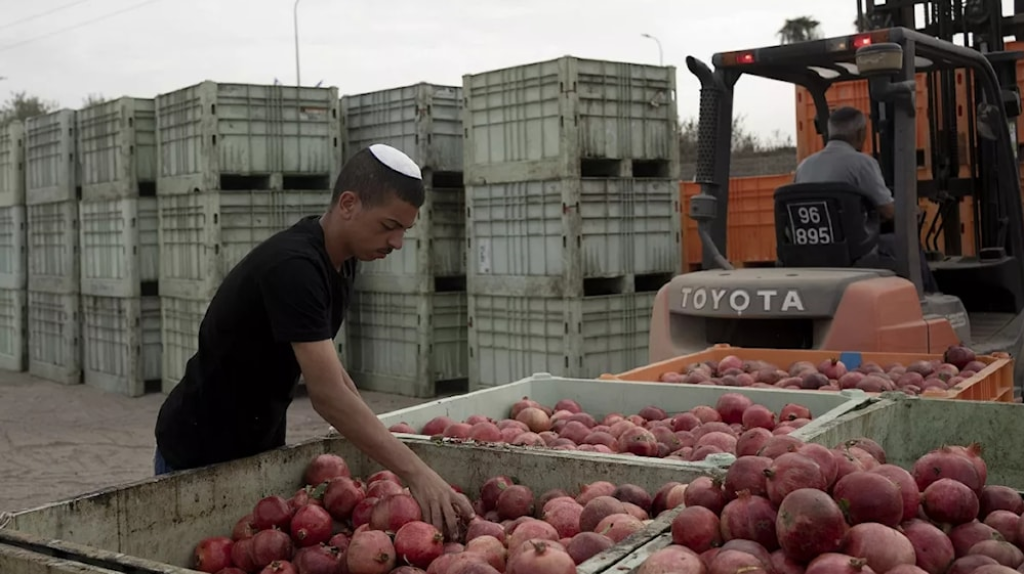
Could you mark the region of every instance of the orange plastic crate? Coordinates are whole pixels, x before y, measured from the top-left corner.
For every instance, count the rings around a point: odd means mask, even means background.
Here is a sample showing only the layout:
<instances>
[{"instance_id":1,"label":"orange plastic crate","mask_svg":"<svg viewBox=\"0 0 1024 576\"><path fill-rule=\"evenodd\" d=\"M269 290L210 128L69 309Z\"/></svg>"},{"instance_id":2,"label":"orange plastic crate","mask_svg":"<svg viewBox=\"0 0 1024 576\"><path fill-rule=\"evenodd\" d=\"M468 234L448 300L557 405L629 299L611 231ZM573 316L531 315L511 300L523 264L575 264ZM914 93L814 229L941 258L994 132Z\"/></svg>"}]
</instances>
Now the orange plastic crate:
<instances>
[{"instance_id":1,"label":"orange plastic crate","mask_svg":"<svg viewBox=\"0 0 1024 576\"><path fill-rule=\"evenodd\" d=\"M663 361L616 375L604 374L599 379L644 382L659 382L661 375L667 372L682 372L691 364L711 360L718 361L731 354L745 360L757 360L769 362L783 369L798 361L810 361L816 364L827 359L840 358L852 368L852 362L848 362L847 358L859 358L857 365L864 362L875 362L882 366L897 362L906 365L914 361L942 359L942 354L921 354L808 350L759 349L732 347L725 344L719 344L704 351ZM994 353L990 355L978 356L978 360L988 365L984 370L947 391L937 392L929 390L921 394L922 397L943 399L1006 402L1013 402L1013 359L1006 353Z\"/></svg>"}]
</instances>

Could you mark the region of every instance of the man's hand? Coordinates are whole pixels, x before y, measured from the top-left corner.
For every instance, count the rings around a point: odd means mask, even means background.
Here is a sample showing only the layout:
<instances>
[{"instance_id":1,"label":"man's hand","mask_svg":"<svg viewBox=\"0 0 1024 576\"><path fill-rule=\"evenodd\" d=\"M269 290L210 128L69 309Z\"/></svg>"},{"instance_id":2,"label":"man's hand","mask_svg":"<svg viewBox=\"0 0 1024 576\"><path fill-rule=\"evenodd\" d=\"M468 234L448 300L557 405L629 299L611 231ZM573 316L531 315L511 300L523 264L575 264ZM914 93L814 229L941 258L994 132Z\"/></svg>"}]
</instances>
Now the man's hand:
<instances>
[{"instance_id":1,"label":"man's hand","mask_svg":"<svg viewBox=\"0 0 1024 576\"><path fill-rule=\"evenodd\" d=\"M408 479L410 491L421 507L424 520L433 525L443 532L448 540L460 541L469 522L475 515L472 506L467 497L458 493L433 470L426 468L422 475Z\"/></svg>"},{"instance_id":2,"label":"man's hand","mask_svg":"<svg viewBox=\"0 0 1024 576\"><path fill-rule=\"evenodd\" d=\"M320 342L294 343L293 348L304 377L311 402L315 410L342 435L364 453L399 476L409 485L411 493L420 505L424 519L452 537L462 531L460 525L473 518L473 510L467 498L459 494L402 442L395 438L354 390L345 381L344 372L330 339Z\"/></svg>"}]
</instances>

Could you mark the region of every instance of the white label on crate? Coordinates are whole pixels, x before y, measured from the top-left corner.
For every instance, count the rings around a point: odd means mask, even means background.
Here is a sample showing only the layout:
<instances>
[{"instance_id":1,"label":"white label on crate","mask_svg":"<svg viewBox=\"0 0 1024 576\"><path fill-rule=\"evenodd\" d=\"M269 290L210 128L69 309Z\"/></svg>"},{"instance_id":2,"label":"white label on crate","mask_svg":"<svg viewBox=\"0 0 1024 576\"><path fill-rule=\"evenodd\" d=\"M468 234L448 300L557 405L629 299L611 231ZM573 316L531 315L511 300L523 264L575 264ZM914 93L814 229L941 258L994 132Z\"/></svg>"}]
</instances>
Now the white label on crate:
<instances>
[{"instance_id":1,"label":"white label on crate","mask_svg":"<svg viewBox=\"0 0 1024 576\"><path fill-rule=\"evenodd\" d=\"M492 251L491 247L491 243L489 239L479 239L478 244L477 252L478 272L481 274L490 274L491 272Z\"/></svg>"},{"instance_id":2,"label":"white label on crate","mask_svg":"<svg viewBox=\"0 0 1024 576\"><path fill-rule=\"evenodd\" d=\"M952 328L954 329L966 327L968 323L968 319L965 312L959 312L945 315L945 316L950 323Z\"/></svg>"},{"instance_id":3,"label":"white label on crate","mask_svg":"<svg viewBox=\"0 0 1024 576\"><path fill-rule=\"evenodd\" d=\"M710 309L716 311L726 309L731 310L737 314L741 314L754 307L757 311L770 312L774 311L787 312L791 311L804 312L805 308L801 294L795 290L764 289L753 291L739 289L733 290L684 287L681 291L682 298L681 307L697 310Z\"/></svg>"}]
</instances>

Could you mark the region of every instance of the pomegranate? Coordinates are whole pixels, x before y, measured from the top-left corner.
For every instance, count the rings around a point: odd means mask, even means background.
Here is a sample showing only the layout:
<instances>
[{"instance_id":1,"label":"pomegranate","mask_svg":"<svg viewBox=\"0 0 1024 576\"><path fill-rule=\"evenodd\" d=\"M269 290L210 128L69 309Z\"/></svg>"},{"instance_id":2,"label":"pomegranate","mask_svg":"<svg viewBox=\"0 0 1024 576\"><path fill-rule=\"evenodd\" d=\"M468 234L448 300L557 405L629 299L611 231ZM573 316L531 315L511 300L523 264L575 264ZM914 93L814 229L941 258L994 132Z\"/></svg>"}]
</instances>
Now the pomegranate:
<instances>
[{"instance_id":1,"label":"pomegranate","mask_svg":"<svg viewBox=\"0 0 1024 576\"><path fill-rule=\"evenodd\" d=\"M701 423L716 422L721 422L721 415L713 407L705 405L700 405L691 409L690 411Z\"/></svg>"},{"instance_id":2,"label":"pomegranate","mask_svg":"<svg viewBox=\"0 0 1024 576\"><path fill-rule=\"evenodd\" d=\"M251 555L252 543L252 538L240 540L235 542L231 551L231 564L240 569L245 573L253 573L258 570L255 566Z\"/></svg>"},{"instance_id":3,"label":"pomegranate","mask_svg":"<svg viewBox=\"0 0 1024 576\"><path fill-rule=\"evenodd\" d=\"M324 507L335 520L342 521L347 520L351 517L353 509L367 496L360 483L350 478L340 477L329 482L323 496Z\"/></svg>"},{"instance_id":4,"label":"pomegranate","mask_svg":"<svg viewBox=\"0 0 1024 576\"><path fill-rule=\"evenodd\" d=\"M645 525L643 521L628 513L613 514L602 519L598 524L595 530L598 533L604 534L617 543L622 541L634 533L643 529Z\"/></svg>"},{"instance_id":5,"label":"pomegranate","mask_svg":"<svg viewBox=\"0 0 1024 576\"><path fill-rule=\"evenodd\" d=\"M275 560L289 560L293 554L293 547L292 542L288 535L281 531L269 528L258 533L253 537L250 552L250 558L255 569L261 570Z\"/></svg>"},{"instance_id":6,"label":"pomegranate","mask_svg":"<svg viewBox=\"0 0 1024 576\"><path fill-rule=\"evenodd\" d=\"M847 372L846 365L837 358L833 358L822 361L817 368L828 380L837 380L843 377Z\"/></svg>"},{"instance_id":7,"label":"pomegranate","mask_svg":"<svg viewBox=\"0 0 1024 576\"><path fill-rule=\"evenodd\" d=\"M378 480L368 485L366 492L366 497L382 498L389 495L398 494L403 493L403 488L397 483L390 480Z\"/></svg>"},{"instance_id":8,"label":"pomegranate","mask_svg":"<svg viewBox=\"0 0 1024 576\"><path fill-rule=\"evenodd\" d=\"M246 574L247 572L237 568L233 567L229 567L220 570L215 573L218 574Z\"/></svg>"},{"instance_id":9,"label":"pomegranate","mask_svg":"<svg viewBox=\"0 0 1024 576\"><path fill-rule=\"evenodd\" d=\"M370 530L389 531L394 532L409 522L422 520L422 512L419 505L411 495L405 494L394 494L383 497L373 508L370 520Z\"/></svg>"},{"instance_id":10,"label":"pomegranate","mask_svg":"<svg viewBox=\"0 0 1024 576\"><path fill-rule=\"evenodd\" d=\"M449 418L444 416L440 416L432 419L425 424L421 431L422 434L428 436L435 436L443 434L446 429L455 422Z\"/></svg>"},{"instance_id":11,"label":"pomegranate","mask_svg":"<svg viewBox=\"0 0 1024 576\"><path fill-rule=\"evenodd\" d=\"M721 421L727 424L735 424L742 423L744 412L754 404L749 397L739 393L726 393L718 398L716 405L716 409L721 417Z\"/></svg>"},{"instance_id":12,"label":"pomegranate","mask_svg":"<svg viewBox=\"0 0 1024 576\"><path fill-rule=\"evenodd\" d=\"M278 560L267 565L260 573L263 574L295 574L299 573L297 567L287 560ZM328 574L333 572L324 572ZM309 574L313 572L305 572Z\"/></svg>"},{"instance_id":13,"label":"pomegranate","mask_svg":"<svg viewBox=\"0 0 1024 576\"><path fill-rule=\"evenodd\" d=\"M1001 538L1000 534L995 529L976 520L972 521L955 527L948 533L957 557L966 556L970 548L978 542L985 540Z\"/></svg>"},{"instance_id":14,"label":"pomegranate","mask_svg":"<svg viewBox=\"0 0 1024 576\"><path fill-rule=\"evenodd\" d=\"M348 466L344 459L339 456L332 454L322 454L317 456L308 464L304 474L304 482L306 485L317 486L328 480L339 477L350 477L350 471Z\"/></svg>"},{"instance_id":15,"label":"pomegranate","mask_svg":"<svg viewBox=\"0 0 1024 576\"><path fill-rule=\"evenodd\" d=\"M699 554L713 547L721 546L723 541L719 518L713 512L702 506L691 506L683 509L673 520L671 524L671 531L673 543L683 546Z\"/></svg>"},{"instance_id":16,"label":"pomegranate","mask_svg":"<svg viewBox=\"0 0 1024 576\"><path fill-rule=\"evenodd\" d=\"M992 512L998 510L1004 510L1012 512L1019 515L1024 513L1024 501L1018 492L1006 486L988 485L983 488L979 496L980 512L980 517L985 518Z\"/></svg>"},{"instance_id":17,"label":"pomegranate","mask_svg":"<svg viewBox=\"0 0 1024 576\"><path fill-rule=\"evenodd\" d=\"M470 522L467 529L466 538L467 542L484 535L488 535L494 537L504 544L506 537L506 533L504 528L499 524L477 517Z\"/></svg>"},{"instance_id":18,"label":"pomegranate","mask_svg":"<svg viewBox=\"0 0 1024 576\"><path fill-rule=\"evenodd\" d=\"M948 445L939 449L931 451L917 460L913 467L912 472L919 489L923 492L934 482L944 478L958 481L976 493L980 493L983 484L976 468L971 460L966 456L953 450Z\"/></svg>"},{"instance_id":19,"label":"pomegranate","mask_svg":"<svg viewBox=\"0 0 1024 576\"><path fill-rule=\"evenodd\" d=\"M389 432L397 434L401 433L404 434L416 434L416 430L409 425L409 424L405 422L401 422L393 425L388 428Z\"/></svg>"},{"instance_id":20,"label":"pomegranate","mask_svg":"<svg viewBox=\"0 0 1024 576\"><path fill-rule=\"evenodd\" d=\"M333 523L331 515L322 507L315 505L305 505L297 511L291 521L290 532L295 544L300 547L313 546L327 541L332 536Z\"/></svg>"},{"instance_id":21,"label":"pomegranate","mask_svg":"<svg viewBox=\"0 0 1024 576\"><path fill-rule=\"evenodd\" d=\"M727 550L735 550L747 553L757 558L760 563L768 568L772 563L772 559L771 555L765 547L758 543L750 540L740 539L734 539L726 542L721 548L723 552Z\"/></svg>"},{"instance_id":22,"label":"pomegranate","mask_svg":"<svg viewBox=\"0 0 1024 576\"><path fill-rule=\"evenodd\" d=\"M534 496L530 488L520 485L512 485L503 490L497 498L495 507L500 518L505 519L512 519L524 516L531 516L534 510Z\"/></svg>"},{"instance_id":23,"label":"pomegranate","mask_svg":"<svg viewBox=\"0 0 1024 576\"><path fill-rule=\"evenodd\" d=\"M468 432L468 437L478 442L502 442L502 434L495 424L486 421L476 423L471 426Z\"/></svg>"},{"instance_id":24,"label":"pomegranate","mask_svg":"<svg viewBox=\"0 0 1024 576\"><path fill-rule=\"evenodd\" d=\"M673 417L672 422L673 430L677 432L684 431L689 431L699 426L701 422L697 416L691 412L684 413L680 413Z\"/></svg>"},{"instance_id":25,"label":"pomegranate","mask_svg":"<svg viewBox=\"0 0 1024 576\"><path fill-rule=\"evenodd\" d=\"M805 563L824 553L839 551L849 528L842 511L832 498L825 492L811 488L801 488L789 493L783 500L778 509L776 528L779 544L789 558L796 562Z\"/></svg>"},{"instance_id":26,"label":"pomegranate","mask_svg":"<svg viewBox=\"0 0 1024 576\"><path fill-rule=\"evenodd\" d=\"M482 558L499 573L505 571L507 552L505 546L495 538L490 536L484 536L468 542L466 546L465 551L470 554L478 555Z\"/></svg>"},{"instance_id":27,"label":"pomegranate","mask_svg":"<svg viewBox=\"0 0 1024 576\"><path fill-rule=\"evenodd\" d=\"M908 521L916 518L920 502L920 494L916 482L911 474L902 468L891 464L884 464L870 471L872 473L885 477L895 484L899 490L903 504L903 510L902 521Z\"/></svg>"},{"instance_id":28,"label":"pomegranate","mask_svg":"<svg viewBox=\"0 0 1024 576\"><path fill-rule=\"evenodd\" d=\"M912 543L900 532L890 527L875 522L869 522L853 526L847 534L844 549L845 553L858 558L865 558L869 567L877 573L885 572L900 564L916 564L916 554Z\"/></svg>"},{"instance_id":29,"label":"pomegranate","mask_svg":"<svg viewBox=\"0 0 1024 576\"><path fill-rule=\"evenodd\" d=\"M424 569L429 566L431 562L442 554L444 537L440 531L433 525L417 520L402 525L395 534L394 541L394 548L397 556L410 565Z\"/></svg>"},{"instance_id":30,"label":"pomegranate","mask_svg":"<svg viewBox=\"0 0 1024 576\"><path fill-rule=\"evenodd\" d=\"M615 543L605 535L592 532L581 532L572 538L566 548L568 553L574 562L578 565L593 557L607 549L612 547Z\"/></svg>"},{"instance_id":31,"label":"pomegranate","mask_svg":"<svg viewBox=\"0 0 1024 576\"><path fill-rule=\"evenodd\" d=\"M328 542L328 546L338 549L342 553L348 550L351 540L351 536L342 532L340 532L331 537Z\"/></svg>"},{"instance_id":32,"label":"pomegranate","mask_svg":"<svg viewBox=\"0 0 1024 576\"><path fill-rule=\"evenodd\" d=\"M876 522L894 528L902 521L904 513L903 501L900 489L889 479L881 475L868 472L855 472L845 476L834 485L833 496L844 511L850 524L859 524L867 522Z\"/></svg>"},{"instance_id":33,"label":"pomegranate","mask_svg":"<svg viewBox=\"0 0 1024 576\"><path fill-rule=\"evenodd\" d=\"M984 524L991 527L995 530L1008 542L1015 545L1018 545L1017 530L1018 525L1020 522L1020 516L1009 511L1003 510L997 510L990 513L984 520Z\"/></svg>"},{"instance_id":34,"label":"pomegranate","mask_svg":"<svg viewBox=\"0 0 1024 576\"><path fill-rule=\"evenodd\" d=\"M325 545L318 545L300 549L296 554L293 560L297 573L312 574L333 574L340 573L345 564L345 556L341 550Z\"/></svg>"},{"instance_id":35,"label":"pomegranate","mask_svg":"<svg viewBox=\"0 0 1024 576\"><path fill-rule=\"evenodd\" d=\"M953 365L962 370L970 363L976 361L976 354L969 348L962 345L955 345L950 347L944 352L943 361Z\"/></svg>"},{"instance_id":36,"label":"pomegranate","mask_svg":"<svg viewBox=\"0 0 1024 576\"><path fill-rule=\"evenodd\" d=\"M776 435L766 441L764 445L756 455L774 459L786 453L795 451L805 443L799 439L786 435Z\"/></svg>"},{"instance_id":37,"label":"pomegranate","mask_svg":"<svg viewBox=\"0 0 1024 576\"><path fill-rule=\"evenodd\" d=\"M606 481L598 481L593 483L582 485L580 492L576 499L579 504L585 506L593 499L599 496L610 496L616 489L615 485Z\"/></svg>"},{"instance_id":38,"label":"pomegranate","mask_svg":"<svg viewBox=\"0 0 1024 576\"><path fill-rule=\"evenodd\" d=\"M913 519L901 525L903 532L914 548L916 559L916 564L930 573L945 573L956 557L955 551L952 543L945 533L927 521L917 519Z\"/></svg>"},{"instance_id":39,"label":"pomegranate","mask_svg":"<svg viewBox=\"0 0 1024 576\"><path fill-rule=\"evenodd\" d=\"M618 500L610 496L599 496L588 502L581 511L579 519L579 530L587 532L594 531L600 522L607 517L616 514L624 514L626 511L622 503Z\"/></svg>"},{"instance_id":40,"label":"pomegranate","mask_svg":"<svg viewBox=\"0 0 1024 576\"><path fill-rule=\"evenodd\" d=\"M389 572L396 566L396 551L389 536L384 531L374 530L368 530L353 536L346 556L349 573L358 574L381 574Z\"/></svg>"},{"instance_id":41,"label":"pomegranate","mask_svg":"<svg viewBox=\"0 0 1024 576\"><path fill-rule=\"evenodd\" d=\"M824 491L827 487L825 480L820 468L815 461L805 456L795 453L787 453L775 458L772 467L765 471L766 480L766 492L772 503L778 506L787 495L793 491L802 488L812 488Z\"/></svg>"},{"instance_id":42,"label":"pomegranate","mask_svg":"<svg viewBox=\"0 0 1024 576\"><path fill-rule=\"evenodd\" d=\"M946 478L942 478L928 485L921 495L923 509L929 518L937 522L953 524L962 524L977 518L979 511L979 503L976 493L967 486L958 481Z\"/></svg>"},{"instance_id":43,"label":"pomegranate","mask_svg":"<svg viewBox=\"0 0 1024 576\"><path fill-rule=\"evenodd\" d=\"M357 527L368 524L372 516L372 512L377 503L381 499L374 497L367 497L359 502L352 511L351 520L352 526Z\"/></svg>"},{"instance_id":44,"label":"pomegranate","mask_svg":"<svg viewBox=\"0 0 1024 576\"><path fill-rule=\"evenodd\" d=\"M720 482L709 477L704 476L696 479L685 487L684 496L684 504L687 506L702 506L709 509L717 515L723 510L727 500Z\"/></svg>"},{"instance_id":45,"label":"pomegranate","mask_svg":"<svg viewBox=\"0 0 1024 576\"><path fill-rule=\"evenodd\" d=\"M549 543L542 541L531 541L524 546L525 550L518 552L508 563L508 573L515 574L576 574L576 565L567 552L555 548Z\"/></svg>"},{"instance_id":46,"label":"pomegranate","mask_svg":"<svg viewBox=\"0 0 1024 576\"><path fill-rule=\"evenodd\" d=\"M515 419L526 424L532 433L538 433L550 430L551 426L551 422L549 417L542 409L533 407L527 407L517 413Z\"/></svg>"},{"instance_id":47,"label":"pomegranate","mask_svg":"<svg viewBox=\"0 0 1024 576\"><path fill-rule=\"evenodd\" d=\"M568 418L568 421L572 421L579 422L585 425L587 428L594 429L597 427L597 423L595 419L589 414L585 412L581 412L574 414Z\"/></svg>"},{"instance_id":48,"label":"pomegranate","mask_svg":"<svg viewBox=\"0 0 1024 576\"><path fill-rule=\"evenodd\" d=\"M498 476L488 479L483 485L480 492L480 498L484 506L485 510L491 510L495 508L497 500L500 494L507 488L514 485L514 482L506 476Z\"/></svg>"},{"instance_id":49,"label":"pomegranate","mask_svg":"<svg viewBox=\"0 0 1024 576\"><path fill-rule=\"evenodd\" d=\"M709 567L709 572L717 574L734 574L767 573L767 567L754 556L748 553L736 550L722 550L712 561Z\"/></svg>"},{"instance_id":50,"label":"pomegranate","mask_svg":"<svg viewBox=\"0 0 1024 576\"><path fill-rule=\"evenodd\" d=\"M773 435L767 428L760 427L758 428L752 428L742 433L738 438L735 449L737 457L756 455Z\"/></svg>"},{"instance_id":51,"label":"pomegranate","mask_svg":"<svg viewBox=\"0 0 1024 576\"><path fill-rule=\"evenodd\" d=\"M399 566L390 572L389 574L426 574L427 572L418 568L413 567L409 566Z\"/></svg>"},{"instance_id":52,"label":"pomegranate","mask_svg":"<svg viewBox=\"0 0 1024 576\"><path fill-rule=\"evenodd\" d=\"M560 506L556 506L544 513L543 520L552 526L555 530L560 538L571 538L580 532L580 521L582 512L584 508L574 501L570 501Z\"/></svg>"},{"instance_id":53,"label":"pomegranate","mask_svg":"<svg viewBox=\"0 0 1024 576\"><path fill-rule=\"evenodd\" d=\"M770 555L771 563L770 567L774 573L785 574L801 574L805 573L805 567L789 559L783 550L779 549L774 552Z\"/></svg>"},{"instance_id":54,"label":"pomegranate","mask_svg":"<svg viewBox=\"0 0 1024 576\"><path fill-rule=\"evenodd\" d=\"M766 472L772 465L772 459L759 456L741 456L728 469L723 486L726 499L733 500L739 492L745 491L754 496L766 496Z\"/></svg>"},{"instance_id":55,"label":"pomegranate","mask_svg":"<svg viewBox=\"0 0 1024 576\"><path fill-rule=\"evenodd\" d=\"M805 573L810 574L851 574L874 573L867 565L866 559L862 558L855 558L846 554L834 553L825 553L812 560L808 565Z\"/></svg>"},{"instance_id":56,"label":"pomegranate","mask_svg":"<svg viewBox=\"0 0 1024 576\"><path fill-rule=\"evenodd\" d=\"M507 543L508 549L512 551L519 549L526 542L530 540L547 540L556 541L560 538L556 530L550 525L542 521L530 518L524 518L524 521L519 525L509 530L509 535Z\"/></svg>"},{"instance_id":57,"label":"pomegranate","mask_svg":"<svg viewBox=\"0 0 1024 576\"><path fill-rule=\"evenodd\" d=\"M725 540L733 540L737 539L750 540L762 545L768 551L774 550L777 545L776 526L777 514L770 501L762 496L752 496L749 492L741 491L736 499L725 506L721 514L721 533Z\"/></svg>"},{"instance_id":58,"label":"pomegranate","mask_svg":"<svg viewBox=\"0 0 1024 576\"><path fill-rule=\"evenodd\" d=\"M255 506L253 512L253 525L260 530L267 530L275 527L285 531L289 531L292 514L291 508L285 499L279 496L274 495L263 498Z\"/></svg>"},{"instance_id":59,"label":"pomegranate","mask_svg":"<svg viewBox=\"0 0 1024 576\"><path fill-rule=\"evenodd\" d=\"M634 504L646 512L651 509L652 502L652 498L643 488L633 484L622 484L612 493L612 497L624 502Z\"/></svg>"},{"instance_id":60,"label":"pomegranate","mask_svg":"<svg viewBox=\"0 0 1024 576\"><path fill-rule=\"evenodd\" d=\"M796 453L809 458L817 463L820 469L827 486L830 490L835 483L838 475L838 465L831 451L821 444L808 443L802 445L797 448Z\"/></svg>"},{"instance_id":61,"label":"pomegranate","mask_svg":"<svg viewBox=\"0 0 1024 576\"><path fill-rule=\"evenodd\" d=\"M194 550L194 565L195 569L202 572L213 573L232 566L232 550L234 543L232 539L224 537L211 537L201 540Z\"/></svg>"},{"instance_id":62,"label":"pomegranate","mask_svg":"<svg viewBox=\"0 0 1024 576\"><path fill-rule=\"evenodd\" d=\"M259 530L253 523L253 515L250 513L238 520L232 531L232 538L234 541L238 541L250 538L256 534Z\"/></svg>"},{"instance_id":63,"label":"pomegranate","mask_svg":"<svg viewBox=\"0 0 1024 576\"><path fill-rule=\"evenodd\" d=\"M909 565L903 564L904 565L899 565L891 569L884 574L928 574L930 573L917 566L913 565Z\"/></svg>"},{"instance_id":64,"label":"pomegranate","mask_svg":"<svg viewBox=\"0 0 1024 576\"><path fill-rule=\"evenodd\" d=\"M782 422L794 420L803 418L808 419L812 419L811 411L805 406L793 403L788 403L781 409L779 416L779 421Z\"/></svg>"},{"instance_id":65,"label":"pomegranate","mask_svg":"<svg viewBox=\"0 0 1024 576\"><path fill-rule=\"evenodd\" d=\"M646 558L638 568L637 573L650 574L698 574L705 573L705 567L701 559L693 551L678 545L672 545L656 551Z\"/></svg>"},{"instance_id":66,"label":"pomegranate","mask_svg":"<svg viewBox=\"0 0 1024 576\"><path fill-rule=\"evenodd\" d=\"M978 555L987 556L995 560L997 564L1008 567L1016 567L1024 563L1024 553L1014 545L1008 542L996 540L983 540L973 545L968 551L968 555Z\"/></svg>"},{"instance_id":67,"label":"pomegranate","mask_svg":"<svg viewBox=\"0 0 1024 576\"><path fill-rule=\"evenodd\" d=\"M656 492L654 497L652 500L651 510L653 516L656 516L667 509L667 497L671 490L677 486L681 486L681 483L672 481L665 484Z\"/></svg>"},{"instance_id":68,"label":"pomegranate","mask_svg":"<svg viewBox=\"0 0 1024 576\"><path fill-rule=\"evenodd\" d=\"M462 439L468 439L472 426L465 423L458 422L450 425L442 431L442 435L447 438Z\"/></svg>"},{"instance_id":69,"label":"pomegranate","mask_svg":"<svg viewBox=\"0 0 1024 576\"><path fill-rule=\"evenodd\" d=\"M949 446L951 451L966 457L971 462L978 474L980 484L984 486L987 480L987 466L981 456L983 451L981 445L976 442L966 446Z\"/></svg>"},{"instance_id":70,"label":"pomegranate","mask_svg":"<svg viewBox=\"0 0 1024 576\"><path fill-rule=\"evenodd\" d=\"M970 555L960 557L951 565L949 573L954 574L985 573L992 573L985 570L979 572L978 568L986 568L995 563L993 559L986 556L978 555Z\"/></svg>"},{"instance_id":71,"label":"pomegranate","mask_svg":"<svg viewBox=\"0 0 1024 576\"><path fill-rule=\"evenodd\" d=\"M570 399L562 399L557 402L554 407L555 411L564 410L575 414L583 411L580 405L577 401Z\"/></svg>"},{"instance_id":72,"label":"pomegranate","mask_svg":"<svg viewBox=\"0 0 1024 576\"><path fill-rule=\"evenodd\" d=\"M886 464L886 455L884 450L876 441L866 438L857 438L846 441L835 448L857 448L862 449L869 453L879 464Z\"/></svg>"}]
</instances>

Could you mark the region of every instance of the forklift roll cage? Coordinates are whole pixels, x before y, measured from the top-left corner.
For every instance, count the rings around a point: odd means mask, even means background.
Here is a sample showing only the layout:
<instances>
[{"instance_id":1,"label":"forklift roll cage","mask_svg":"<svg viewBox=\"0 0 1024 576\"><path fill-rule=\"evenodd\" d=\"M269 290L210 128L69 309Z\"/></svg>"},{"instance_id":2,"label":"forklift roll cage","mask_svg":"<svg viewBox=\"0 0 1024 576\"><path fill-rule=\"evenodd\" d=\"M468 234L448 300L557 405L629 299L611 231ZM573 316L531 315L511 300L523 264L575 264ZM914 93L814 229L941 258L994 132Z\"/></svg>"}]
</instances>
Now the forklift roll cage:
<instances>
[{"instance_id":1,"label":"forklift roll cage","mask_svg":"<svg viewBox=\"0 0 1024 576\"><path fill-rule=\"evenodd\" d=\"M691 201L690 216L698 221L703 247L703 268L730 267L725 258L733 96L734 84L745 74L802 86L810 92L816 108L816 128L826 138L829 107L824 94L831 85L844 81L868 80L872 101L872 125L880 135L875 151L895 200L894 228L897 275L913 282L923 297L919 258L917 154L916 145L916 77L918 73L970 71L978 103L977 121L970 106L972 139L976 121L978 134L977 153L972 156L978 177L974 186L957 186L956 197L974 196L979 246L977 258L955 257L937 266L963 277L972 270L998 270L999 283L1009 283L1010 298L995 311L1019 313L1024 307L1024 224L1016 150L1008 123L1020 114L1020 97L1016 87L1015 64L1024 54L999 52L985 54L905 28L894 28L847 36L712 55L713 71L694 57L687 57L687 67L702 83L695 181L701 185L701 193ZM902 48L903 67L895 76L860 74L856 62L859 48L896 44Z\"/></svg>"}]
</instances>

